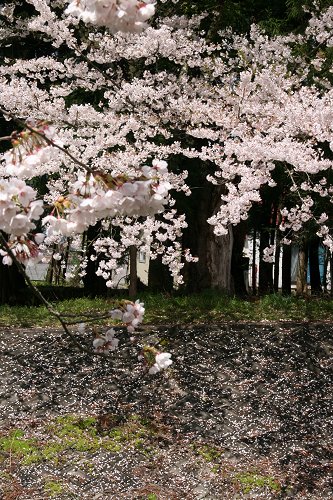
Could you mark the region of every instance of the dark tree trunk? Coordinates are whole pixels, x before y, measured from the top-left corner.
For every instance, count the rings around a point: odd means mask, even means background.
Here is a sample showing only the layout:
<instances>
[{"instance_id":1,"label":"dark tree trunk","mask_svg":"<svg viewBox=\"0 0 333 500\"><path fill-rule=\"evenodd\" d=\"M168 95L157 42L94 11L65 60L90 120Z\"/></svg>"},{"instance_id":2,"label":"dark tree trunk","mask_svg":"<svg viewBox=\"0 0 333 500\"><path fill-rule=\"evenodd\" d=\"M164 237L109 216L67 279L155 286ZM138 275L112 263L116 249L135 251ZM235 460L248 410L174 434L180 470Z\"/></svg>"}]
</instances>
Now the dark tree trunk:
<instances>
[{"instance_id":1,"label":"dark tree trunk","mask_svg":"<svg viewBox=\"0 0 333 500\"><path fill-rule=\"evenodd\" d=\"M168 268L168 267L162 264L162 259L160 255L156 259L150 260L149 264L148 281L148 289L152 291L159 292L171 292L173 288L173 280Z\"/></svg>"},{"instance_id":2,"label":"dark tree trunk","mask_svg":"<svg viewBox=\"0 0 333 500\"><path fill-rule=\"evenodd\" d=\"M273 292L273 263L263 261L263 252L265 248L270 246L271 242L270 233L270 229L262 228L260 235L260 239L259 254L260 258L259 265L259 294L265 294Z\"/></svg>"},{"instance_id":3,"label":"dark tree trunk","mask_svg":"<svg viewBox=\"0 0 333 500\"><path fill-rule=\"evenodd\" d=\"M55 274L54 281L55 285L60 285L61 271L61 261L59 260L55 260L54 262L54 266Z\"/></svg>"},{"instance_id":4,"label":"dark tree trunk","mask_svg":"<svg viewBox=\"0 0 333 500\"><path fill-rule=\"evenodd\" d=\"M213 226L207 223L208 218L216 213L221 203L222 188L219 186L215 186L205 181L197 196L192 199L191 213L188 214L187 220L189 225L188 229L184 233L183 244L184 248L190 248L192 255L197 256L200 260L195 264L191 263L185 266L185 280L187 292L196 292L206 289L216 289L230 293L231 289L231 256L233 241L233 233L230 227L229 232L226 236L219 236L215 235Z\"/></svg>"},{"instance_id":5,"label":"dark tree trunk","mask_svg":"<svg viewBox=\"0 0 333 500\"><path fill-rule=\"evenodd\" d=\"M301 296L307 295L307 260L308 256L307 247L306 243L304 241L299 244L298 263L297 273L296 286L296 295Z\"/></svg>"},{"instance_id":6,"label":"dark tree trunk","mask_svg":"<svg viewBox=\"0 0 333 500\"><path fill-rule=\"evenodd\" d=\"M328 290L327 285L327 276L330 253L327 247L325 245L324 250L325 254L324 261L323 283L323 289L326 294Z\"/></svg>"},{"instance_id":7,"label":"dark tree trunk","mask_svg":"<svg viewBox=\"0 0 333 500\"><path fill-rule=\"evenodd\" d=\"M253 232L252 249L252 294L255 295L257 291L257 271L256 262L257 236L257 232L254 228Z\"/></svg>"},{"instance_id":8,"label":"dark tree trunk","mask_svg":"<svg viewBox=\"0 0 333 500\"><path fill-rule=\"evenodd\" d=\"M283 245L282 262L282 294L285 295L290 295L291 293L291 254L291 245Z\"/></svg>"},{"instance_id":9,"label":"dark tree trunk","mask_svg":"<svg viewBox=\"0 0 333 500\"><path fill-rule=\"evenodd\" d=\"M274 273L274 292L276 292L276 294L279 290L279 286L280 266L280 260L281 248L280 244L278 244L276 245L275 254Z\"/></svg>"},{"instance_id":10,"label":"dark tree trunk","mask_svg":"<svg viewBox=\"0 0 333 500\"><path fill-rule=\"evenodd\" d=\"M274 274L274 291L276 294L279 290L280 267L281 245L281 233L279 227L281 220L279 207L277 204L275 211L275 219L276 223L275 236L275 251Z\"/></svg>"},{"instance_id":11,"label":"dark tree trunk","mask_svg":"<svg viewBox=\"0 0 333 500\"><path fill-rule=\"evenodd\" d=\"M243 253L244 247L247 231L247 224L243 222L237 226L233 228L233 245L232 249L231 270L232 279L233 283L233 287L235 295L242 297L247 296L247 289L245 281L245 271L248 270L249 258L244 257Z\"/></svg>"},{"instance_id":12,"label":"dark tree trunk","mask_svg":"<svg viewBox=\"0 0 333 500\"><path fill-rule=\"evenodd\" d=\"M99 261L102 259L102 256L95 260L94 261L90 259L91 255L96 255L93 247L93 243L100 234L100 230L101 226L99 222L94 226L90 226L86 233L86 256L88 260L86 270L85 268L86 274L83 278L84 289L85 293L92 296L101 295L107 295L108 289L106 286L106 282L104 278L96 275L97 270Z\"/></svg>"},{"instance_id":13,"label":"dark tree trunk","mask_svg":"<svg viewBox=\"0 0 333 500\"><path fill-rule=\"evenodd\" d=\"M23 276L18 269L14 263L10 266L2 264L2 259L0 256L0 304L19 305L24 304L28 304L33 302L34 298L30 293L27 285ZM5 239L8 240L7 234L2 233Z\"/></svg>"},{"instance_id":14,"label":"dark tree trunk","mask_svg":"<svg viewBox=\"0 0 333 500\"><path fill-rule=\"evenodd\" d=\"M330 288L330 294L333 298L333 254L330 254Z\"/></svg>"},{"instance_id":15,"label":"dark tree trunk","mask_svg":"<svg viewBox=\"0 0 333 500\"><path fill-rule=\"evenodd\" d=\"M134 245L129 248L129 265L130 269L129 290L129 298L133 299L136 297L137 293L137 284L138 280L137 273L137 249Z\"/></svg>"},{"instance_id":16,"label":"dark tree trunk","mask_svg":"<svg viewBox=\"0 0 333 500\"><path fill-rule=\"evenodd\" d=\"M14 263L12 266L7 266L0 263L0 304L19 305L26 304L30 304L35 300L28 288L23 277L18 270Z\"/></svg>"},{"instance_id":17,"label":"dark tree trunk","mask_svg":"<svg viewBox=\"0 0 333 500\"><path fill-rule=\"evenodd\" d=\"M308 248L309 254L309 265L310 275L311 295L320 294L322 291L320 275L319 264L319 238L312 238L309 242Z\"/></svg>"},{"instance_id":18,"label":"dark tree trunk","mask_svg":"<svg viewBox=\"0 0 333 500\"><path fill-rule=\"evenodd\" d=\"M54 266L55 260L54 262L53 256L56 250L56 245L53 245L52 253L48 266L46 277L46 282L51 285L52 285L53 281L54 270Z\"/></svg>"}]
</instances>

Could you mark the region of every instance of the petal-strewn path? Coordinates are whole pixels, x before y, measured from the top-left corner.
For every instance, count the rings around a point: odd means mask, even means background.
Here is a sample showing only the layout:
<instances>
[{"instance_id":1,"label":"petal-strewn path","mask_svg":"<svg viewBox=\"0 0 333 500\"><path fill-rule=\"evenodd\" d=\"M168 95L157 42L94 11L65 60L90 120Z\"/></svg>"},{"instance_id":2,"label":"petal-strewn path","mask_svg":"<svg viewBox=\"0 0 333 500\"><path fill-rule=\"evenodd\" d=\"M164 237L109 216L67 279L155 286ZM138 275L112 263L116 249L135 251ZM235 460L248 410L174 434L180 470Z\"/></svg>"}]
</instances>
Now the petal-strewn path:
<instances>
[{"instance_id":1,"label":"petal-strewn path","mask_svg":"<svg viewBox=\"0 0 333 500\"><path fill-rule=\"evenodd\" d=\"M332 498L332 380L333 324L282 324L273 325L233 324L156 330L149 337L160 342L164 350L172 352L174 362L170 371L159 375L142 377L140 367L131 370L134 350L126 345L108 361L95 359L74 350L62 333L56 330L4 330L0 333L1 357L0 420L2 428L0 439L0 465L5 473L0 477L5 499L8 492L5 475L15 478L18 494L10 499L48 498L45 488L45 477L62 477L66 485L54 498L125 499L146 498L150 494L161 500L180 499L279 498L325 500ZM19 461L9 467L8 449L1 452L1 436L10 435L11 429L23 428L28 437L45 439L44 423L58 416L69 415L96 416L97 423L108 430L134 415L148 418L152 429L156 429L153 453L148 454L134 446L115 452L103 449L86 454L83 458L91 463L90 472L79 473L75 466L77 455L71 458L72 465L40 463L24 465Z\"/></svg>"}]
</instances>

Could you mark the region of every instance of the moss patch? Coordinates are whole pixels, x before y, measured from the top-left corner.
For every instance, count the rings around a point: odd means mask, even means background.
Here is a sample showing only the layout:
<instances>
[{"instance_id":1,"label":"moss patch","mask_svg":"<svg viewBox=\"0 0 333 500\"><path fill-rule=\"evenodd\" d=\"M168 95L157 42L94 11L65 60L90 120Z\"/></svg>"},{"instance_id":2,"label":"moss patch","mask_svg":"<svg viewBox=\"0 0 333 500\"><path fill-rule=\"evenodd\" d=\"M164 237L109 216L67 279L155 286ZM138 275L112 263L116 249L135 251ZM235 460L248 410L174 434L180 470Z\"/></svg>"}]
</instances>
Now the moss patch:
<instances>
[{"instance_id":1,"label":"moss patch","mask_svg":"<svg viewBox=\"0 0 333 500\"><path fill-rule=\"evenodd\" d=\"M108 424L101 427L99 418L93 417L79 417L71 415L67 415L56 418L44 427L45 439L39 440L25 436L25 432L21 429L13 429L0 438L0 462L8 466L12 466L14 462L26 465L48 461L58 463L65 460L66 452L72 451L93 453L102 450L117 453L130 446L147 454L153 452L149 442L156 432L150 427L149 422L134 415L119 425L113 426L112 419L108 419Z\"/></svg>"},{"instance_id":2,"label":"moss patch","mask_svg":"<svg viewBox=\"0 0 333 500\"><path fill-rule=\"evenodd\" d=\"M243 472L245 473L240 473L235 476L236 480L240 485L243 493L246 494L251 493L251 491L255 489L259 489L268 488L269 490L277 492L280 491L280 484L272 477L249 472Z\"/></svg>"},{"instance_id":3,"label":"moss patch","mask_svg":"<svg viewBox=\"0 0 333 500\"><path fill-rule=\"evenodd\" d=\"M63 493L64 489L62 482L51 480L45 482L44 489L45 493L50 497L55 497Z\"/></svg>"},{"instance_id":4,"label":"moss patch","mask_svg":"<svg viewBox=\"0 0 333 500\"><path fill-rule=\"evenodd\" d=\"M123 416L112 414L106 414L100 417L69 415L61 416L44 423L35 424L30 428L19 428L7 430L0 435L0 489L7 494L15 489L18 498L26 498L38 492L41 498L77 498L76 489L81 481L95 481L99 476L98 461L100 456L103 463L121 463L128 452L137 462L135 474L144 477L145 481L135 497L141 500L155 500L166 498L165 494L155 482L154 472L160 473L166 451L165 447L170 445L171 449L180 446L194 469L206 473L208 466L230 494L253 494L254 490L268 495L281 492L281 483L264 471L250 470L240 471L224 457L223 449L208 442L176 443L171 429L159 419L155 420L146 419L137 415ZM38 482L32 479L29 484L31 490L27 489L25 479L21 482L18 478L35 478L35 470L48 471L46 476L42 476ZM67 471L73 469L74 475L67 476ZM108 455L104 452L109 452L115 456ZM178 498L170 494L170 498Z\"/></svg>"},{"instance_id":5,"label":"moss patch","mask_svg":"<svg viewBox=\"0 0 333 500\"><path fill-rule=\"evenodd\" d=\"M200 445L193 445L193 448L196 454L202 457L205 461L210 462L215 462L219 460L221 458L222 454L222 450L216 447L207 444L199 446Z\"/></svg>"},{"instance_id":6,"label":"moss patch","mask_svg":"<svg viewBox=\"0 0 333 500\"><path fill-rule=\"evenodd\" d=\"M14 461L20 460L25 464L31 463L31 461L38 452L38 447L35 439L28 439L24 437L24 431L20 429L15 429L10 431L8 435L5 435L0 438L0 452L1 462L6 462L7 459L10 464Z\"/></svg>"},{"instance_id":7,"label":"moss patch","mask_svg":"<svg viewBox=\"0 0 333 500\"><path fill-rule=\"evenodd\" d=\"M219 448L212 445L206 444L198 445L200 444L192 444L191 447L195 454L206 462L212 465L211 469L214 474L218 473L220 469L221 463L221 459L223 455L223 450Z\"/></svg>"}]
</instances>

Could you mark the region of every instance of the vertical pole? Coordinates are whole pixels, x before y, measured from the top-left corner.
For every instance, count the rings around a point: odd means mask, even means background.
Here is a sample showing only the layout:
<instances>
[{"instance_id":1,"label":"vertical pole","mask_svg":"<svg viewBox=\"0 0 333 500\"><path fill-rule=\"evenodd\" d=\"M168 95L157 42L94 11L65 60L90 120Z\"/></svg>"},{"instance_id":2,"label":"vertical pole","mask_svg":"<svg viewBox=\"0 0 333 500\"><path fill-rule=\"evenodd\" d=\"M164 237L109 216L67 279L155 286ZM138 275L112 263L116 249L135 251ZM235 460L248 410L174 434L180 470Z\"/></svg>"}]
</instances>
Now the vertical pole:
<instances>
[{"instance_id":1,"label":"vertical pole","mask_svg":"<svg viewBox=\"0 0 333 500\"><path fill-rule=\"evenodd\" d=\"M330 259L330 276L331 280L330 278L331 284L331 297L333 297L333 257L331 252Z\"/></svg>"},{"instance_id":2,"label":"vertical pole","mask_svg":"<svg viewBox=\"0 0 333 500\"><path fill-rule=\"evenodd\" d=\"M255 295L256 293L256 281L257 279L256 272L256 231L254 228L253 233L253 239L252 252L252 256L253 260L252 261L252 294Z\"/></svg>"},{"instance_id":3,"label":"vertical pole","mask_svg":"<svg viewBox=\"0 0 333 500\"><path fill-rule=\"evenodd\" d=\"M129 258L130 272L129 293L129 298L133 299L134 298L136 297L137 293L137 249L136 247L132 245L129 249Z\"/></svg>"}]
</instances>

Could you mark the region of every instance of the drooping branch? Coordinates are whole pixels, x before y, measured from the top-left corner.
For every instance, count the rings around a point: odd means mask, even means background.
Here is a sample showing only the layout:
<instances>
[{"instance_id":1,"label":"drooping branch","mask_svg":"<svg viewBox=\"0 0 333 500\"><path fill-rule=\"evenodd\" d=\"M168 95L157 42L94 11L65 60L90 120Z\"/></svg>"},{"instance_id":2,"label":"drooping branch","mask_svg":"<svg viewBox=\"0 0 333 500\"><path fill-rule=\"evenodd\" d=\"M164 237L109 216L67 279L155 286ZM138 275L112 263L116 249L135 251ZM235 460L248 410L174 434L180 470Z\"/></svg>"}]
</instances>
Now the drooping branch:
<instances>
[{"instance_id":1,"label":"drooping branch","mask_svg":"<svg viewBox=\"0 0 333 500\"><path fill-rule=\"evenodd\" d=\"M66 334L73 342L77 348L81 351L91 355L95 355L105 357L104 353L95 352L92 350L87 348L78 342L74 334L69 330L67 322L63 318L62 314L54 308L52 304L47 300L36 286L32 282L19 260L18 260L8 244L1 231L0 232L0 244L5 250L11 258L17 267L19 271L23 276L29 288L32 292L45 306L51 315L57 319L60 323L63 329ZM77 322L73 323L71 324L77 324Z\"/></svg>"},{"instance_id":2,"label":"drooping branch","mask_svg":"<svg viewBox=\"0 0 333 500\"><path fill-rule=\"evenodd\" d=\"M1 107L0 108L0 112L5 115L9 116L13 121L23 128L25 128L36 135L40 137L50 146L54 147L58 149L69 157L72 161L85 170L90 173L94 172L89 166L79 160L74 156L65 148L55 142L49 138L42 132L34 128L24 121L18 118L12 113L8 111ZM13 137L9 136L9 140Z\"/></svg>"}]
</instances>

